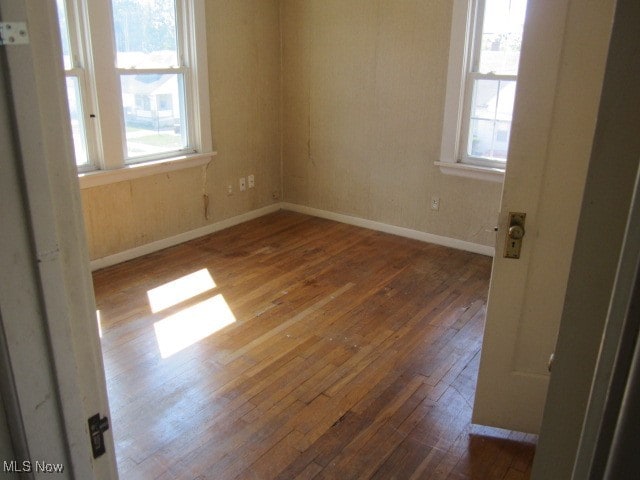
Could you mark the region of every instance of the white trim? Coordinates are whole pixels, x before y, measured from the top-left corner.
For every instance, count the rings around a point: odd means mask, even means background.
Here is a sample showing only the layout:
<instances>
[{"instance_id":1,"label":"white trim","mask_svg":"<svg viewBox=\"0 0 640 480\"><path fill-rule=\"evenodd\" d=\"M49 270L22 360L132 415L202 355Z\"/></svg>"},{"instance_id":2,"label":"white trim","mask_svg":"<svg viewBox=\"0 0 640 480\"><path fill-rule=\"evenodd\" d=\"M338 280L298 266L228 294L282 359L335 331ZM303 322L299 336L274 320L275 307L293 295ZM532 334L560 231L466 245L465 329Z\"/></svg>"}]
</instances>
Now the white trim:
<instances>
[{"instance_id":1,"label":"white trim","mask_svg":"<svg viewBox=\"0 0 640 480\"><path fill-rule=\"evenodd\" d=\"M476 179L502 183L504 180L505 170L503 169L458 163L442 162L434 162L435 165L440 167L441 173L452 175Z\"/></svg>"},{"instance_id":2,"label":"white trim","mask_svg":"<svg viewBox=\"0 0 640 480\"><path fill-rule=\"evenodd\" d=\"M123 262L170 247L246 222L277 211L281 209L281 205L277 203L211 224L167 238L156 241L108 256L93 260L90 263L91 270L93 271Z\"/></svg>"},{"instance_id":3,"label":"white trim","mask_svg":"<svg viewBox=\"0 0 640 480\"><path fill-rule=\"evenodd\" d=\"M110 170L103 170L77 174L81 190L89 188L143 177L163 173L206 165L210 162L217 152L210 152L201 154L185 155L173 158L141 163L127 165L121 168Z\"/></svg>"},{"instance_id":4,"label":"white trim","mask_svg":"<svg viewBox=\"0 0 640 480\"><path fill-rule=\"evenodd\" d=\"M193 129L193 137L194 143L201 151L205 152L213 150L211 120L211 107L209 91L208 63L207 48L205 6L204 0L195 0L186 4L187 10L184 16L190 23L188 31L190 38L188 43L190 47L189 66L191 73L189 77L192 85L190 90L191 94L198 94L195 100L191 99L191 119L192 123L189 128Z\"/></svg>"},{"instance_id":5,"label":"white trim","mask_svg":"<svg viewBox=\"0 0 640 480\"><path fill-rule=\"evenodd\" d=\"M495 255L495 248L488 246L469 242L378 222L305 206L285 202L274 204L239 215L196 229L143 245L121 252L90 261L90 266L93 271L130 260L210 234L260 217L281 210L287 210L378 231L416 240L492 257Z\"/></svg>"},{"instance_id":6,"label":"white trim","mask_svg":"<svg viewBox=\"0 0 640 480\"><path fill-rule=\"evenodd\" d=\"M328 211L318 209L306 206L293 204L284 202L279 205L282 209L296 212L327 219L356 226L430 243L488 256L493 257L495 253L495 248L448 237L441 236L407 228L395 226L375 221Z\"/></svg>"},{"instance_id":7,"label":"white trim","mask_svg":"<svg viewBox=\"0 0 640 480\"><path fill-rule=\"evenodd\" d=\"M94 110L85 112L96 115L90 120L95 130L96 144L89 148L89 153L94 149L97 157L90 162L95 166L105 170L119 168L124 164L125 138L124 116L122 110L122 97L120 80L115 70L116 60L116 51L111 2L107 1L83 2L76 0L81 6L85 17L82 26L87 30L78 33L84 38L88 77L87 78L93 101Z\"/></svg>"},{"instance_id":8,"label":"white trim","mask_svg":"<svg viewBox=\"0 0 640 480\"><path fill-rule=\"evenodd\" d=\"M464 84L463 79L465 78L468 46L467 38L472 17L471 13L472 0L454 0L451 28L450 44L445 101L445 106L440 158L442 163L455 164L458 160L458 150L460 143L460 136L464 98Z\"/></svg>"}]
</instances>

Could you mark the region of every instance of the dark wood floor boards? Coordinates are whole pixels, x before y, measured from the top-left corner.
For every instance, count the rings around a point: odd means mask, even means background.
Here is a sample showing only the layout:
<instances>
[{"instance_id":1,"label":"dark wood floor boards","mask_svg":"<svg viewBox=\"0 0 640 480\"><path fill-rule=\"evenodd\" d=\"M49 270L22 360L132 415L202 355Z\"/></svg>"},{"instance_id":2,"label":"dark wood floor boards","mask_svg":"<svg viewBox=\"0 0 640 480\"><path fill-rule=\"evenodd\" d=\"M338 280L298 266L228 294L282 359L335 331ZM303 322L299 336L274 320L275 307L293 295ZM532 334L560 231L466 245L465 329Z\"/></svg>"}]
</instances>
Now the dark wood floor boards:
<instances>
[{"instance_id":1,"label":"dark wood floor boards","mask_svg":"<svg viewBox=\"0 0 640 480\"><path fill-rule=\"evenodd\" d=\"M535 445L533 436L470 425L470 419L481 344L490 266L489 258L290 212L278 212L93 274L103 333L102 342L121 479L338 479L392 478L461 479L490 478L513 480L528 478ZM236 318L236 322L166 359L160 356L153 325L168 316L212 297L221 294ZM151 313L146 291L206 268L217 286L162 312Z\"/></svg>"}]
</instances>

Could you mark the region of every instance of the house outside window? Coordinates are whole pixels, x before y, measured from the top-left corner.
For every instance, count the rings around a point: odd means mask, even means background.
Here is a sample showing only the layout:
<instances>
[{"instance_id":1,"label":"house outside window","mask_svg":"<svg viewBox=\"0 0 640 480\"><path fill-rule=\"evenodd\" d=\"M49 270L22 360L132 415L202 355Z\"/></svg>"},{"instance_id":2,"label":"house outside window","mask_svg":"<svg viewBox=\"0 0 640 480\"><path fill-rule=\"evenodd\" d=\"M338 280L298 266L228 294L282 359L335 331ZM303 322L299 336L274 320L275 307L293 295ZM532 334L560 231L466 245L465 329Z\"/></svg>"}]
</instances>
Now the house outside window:
<instances>
[{"instance_id":1,"label":"house outside window","mask_svg":"<svg viewBox=\"0 0 640 480\"><path fill-rule=\"evenodd\" d=\"M486 173L486 179L501 180L503 176L494 176L490 174L504 172L507 160L521 48L527 0L455 0L454 5L443 132L440 162L436 162L447 173L462 174L466 176L481 176Z\"/></svg>"},{"instance_id":2,"label":"house outside window","mask_svg":"<svg viewBox=\"0 0 640 480\"><path fill-rule=\"evenodd\" d=\"M90 2L78 0L56 0L57 4L74 148L79 172L117 170L134 163L181 160L196 155L211 155L210 108L209 104L203 0L97 0Z\"/></svg>"}]
</instances>

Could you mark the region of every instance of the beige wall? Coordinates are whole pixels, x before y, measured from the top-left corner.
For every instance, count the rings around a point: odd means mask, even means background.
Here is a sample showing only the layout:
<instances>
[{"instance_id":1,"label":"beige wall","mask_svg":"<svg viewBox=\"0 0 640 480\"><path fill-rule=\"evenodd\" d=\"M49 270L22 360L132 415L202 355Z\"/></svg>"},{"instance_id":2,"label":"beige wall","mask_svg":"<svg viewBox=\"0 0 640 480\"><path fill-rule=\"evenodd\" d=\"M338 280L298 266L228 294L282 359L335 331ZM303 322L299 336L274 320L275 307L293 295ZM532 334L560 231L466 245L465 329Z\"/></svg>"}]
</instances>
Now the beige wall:
<instances>
[{"instance_id":1,"label":"beige wall","mask_svg":"<svg viewBox=\"0 0 640 480\"><path fill-rule=\"evenodd\" d=\"M280 40L279 5L277 0L206 0L208 58L212 123L214 148L218 153L207 169L195 168L82 190L83 209L91 259L100 258L201 227L273 203L272 194L281 190L280 142ZM238 178L255 174L256 188L242 193L238 192ZM210 197L209 218L205 218L203 192ZM226 187L233 184L234 194L228 197Z\"/></svg>"},{"instance_id":2,"label":"beige wall","mask_svg":"<svg viewBox=\"0 0 640 480\"><path fill-rule=\"evenodd\" d=\"M282 0L281 15L283 38L283 186L286 201L485 245L493 245L502 184L443 175L433 162L438 160L441 140L452 6L450 0ZM440 197L440 210L435 212L430 209L431 196Z\"/></svg>"},{"instance_id":3,"label":"beige wall","mask_svg":"<svg viewBox=\"0 0 640 480\"><path fill-rule=\"evenodd\" d=\"M274 193L285 201L485 245L493 245L502 184L443 175L433 163L438 160L441 139L452 4L450 0L212 0L206 2L208 49L213 139L218 154L207 170L196 168L83 190L82 197L91 259L99 258L188 231L274 203ZM238 193L238 177L256 175L256 190ZM202 193L210 197L209 216L205 218ZM432 196L440 197L440 211L429 209ZM230 183L235 188L232 197L225 192Z\"/></svg>"}]
</instances>

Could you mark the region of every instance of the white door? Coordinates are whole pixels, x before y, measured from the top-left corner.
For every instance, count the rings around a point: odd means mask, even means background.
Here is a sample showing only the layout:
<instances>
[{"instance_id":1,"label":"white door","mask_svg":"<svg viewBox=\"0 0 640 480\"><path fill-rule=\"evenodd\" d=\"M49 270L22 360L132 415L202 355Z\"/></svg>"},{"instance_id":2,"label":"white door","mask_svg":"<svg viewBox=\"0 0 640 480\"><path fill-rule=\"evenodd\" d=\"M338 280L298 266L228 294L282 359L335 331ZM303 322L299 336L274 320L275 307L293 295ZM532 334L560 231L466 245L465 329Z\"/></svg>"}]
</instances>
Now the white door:
<instances>
[{"instance_id":1,"label":"white door","mask_svg":"<svg viewBox=\"0 0 640 480\"><path fill-rule=\"evenodd\" d=\"M473 418L474 423L534 433L539 431L549 378L548 361L554 350L562 311L582 196L595 128L615 0L588 2L581 0L529 1L525 27L509 157L505 179L487 311L487 316ZM526 213L525 230L520 259L512 259L503 257L510 211Z\"/></svg>"},{"instance_id":2,"label":"white door","mask_svg":"<svg viewBox=\"0 0 640 480\"><path fill-rule=\"evenodd\" d=\"M109 430L103 436L104 454L94 459L88 419L98 413L101 418L109 415L93 292L82 223L79 188L72 153L70 124L66 107L64 75L62 70L55 1L35 0L0 0L0 20L12 23L12 36L4 27L5 39L16 38L2 47L0 86L0 226L0 388L10 434L13 458L2 458L5 467L14 473L32 471L35 479L48 476L37 471L36 461L45 472L62 472L61 478L92 479L117 479L113 442Z\"/></svg>"}]
</instances>

